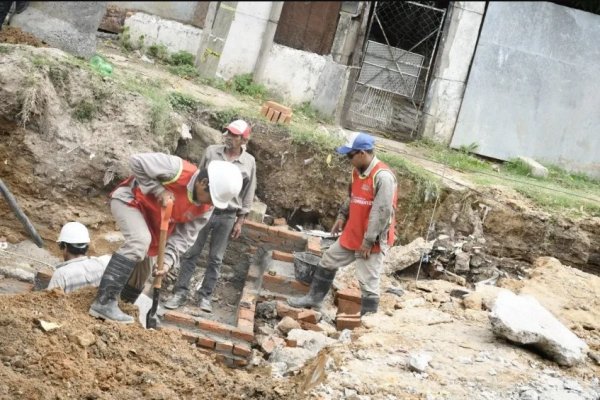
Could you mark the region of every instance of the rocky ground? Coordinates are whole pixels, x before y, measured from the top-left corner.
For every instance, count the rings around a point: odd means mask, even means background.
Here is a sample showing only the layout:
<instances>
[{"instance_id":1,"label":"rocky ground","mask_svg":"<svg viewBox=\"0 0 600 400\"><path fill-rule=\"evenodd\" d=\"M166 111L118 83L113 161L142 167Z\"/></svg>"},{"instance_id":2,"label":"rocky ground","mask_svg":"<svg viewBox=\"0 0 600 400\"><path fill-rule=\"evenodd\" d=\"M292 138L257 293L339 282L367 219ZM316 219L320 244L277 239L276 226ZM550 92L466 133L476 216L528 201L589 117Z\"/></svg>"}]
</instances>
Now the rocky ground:
<instances>
[{"instance_id":1,"label":"rocky ground","mask_svg":"<svg viewBox=\"0 0 600 400\"><path fill-rule=\"evenodd\" d=\"M318 337L299 329L281 332L279 315L257 319L256 333L284 338L296 337L297 349L278 348L267 353L257 342L252 365L245 370L228 370L173 333L144 331L140 326L119 327L99 322L86 315L94 291L86 290L67 296L55 292L2 295L0 325L0 398L266 398L385 399L599 399L600 278L570 267L585 268L599 264L600 218L573 219L541 211L527 200L504 188L490 188L472 192L459 185L445 187L437 204L433 231L427 231L435 202L413 196L419 187L412 177L399 172L400 192L398 223L402 245L392 249L387 259L380 313L364 318L364 327L342 333L329 329ZM143 151L167 151L197 161L205 146L218 140L219 112L229 107L254 109L259 105L212 88L186 81L133 54L124 55L114 48L100 49L115 66L113 76L105 79L92 71L89 66L55 49L3 44L0 50L0 175L44 239L48 252L34 248L4 201L0 201L0 236L10 243L0 253L0 292L26 290L36 270L57 261L58 250L54 242L62 223L77 219L92 229L92 255L108 254L118 247L120 236L105 205L106 195L118 180L127 175L127 155ZM259 176L258 196L267 203L270 215L289 218L295 211L305 209L311 218L327 228L345 191L348 171L337 161L327 162L327 154L293 144L286 129L257 119L249 150L257 157ZM577 366L565 368L535 352L494 336L489 316L497 286L533 296L563 324L588 344L589 352ZM194 112L170 111L166 120L156 121L156 103L139 92L158 83L162 90L186 92L203 103ZM0 42L44 45L3 29ZM351 266L337 276L336 287L356 287ZM335 310L330 298L323 312L324 326L334 321ZM454 180L471 185L464 174L445 170ZM181 139L182 123L191 127L192 140ZM406 147L391 144L385 149L401 153ZM42 321L61 325L45 332ZM554 256L556 260L535 261L541 256ZM156 134L157 123L164 124L161 136ZM419 263L425 247L428 259Z\"/></svg>"}]
</instances>

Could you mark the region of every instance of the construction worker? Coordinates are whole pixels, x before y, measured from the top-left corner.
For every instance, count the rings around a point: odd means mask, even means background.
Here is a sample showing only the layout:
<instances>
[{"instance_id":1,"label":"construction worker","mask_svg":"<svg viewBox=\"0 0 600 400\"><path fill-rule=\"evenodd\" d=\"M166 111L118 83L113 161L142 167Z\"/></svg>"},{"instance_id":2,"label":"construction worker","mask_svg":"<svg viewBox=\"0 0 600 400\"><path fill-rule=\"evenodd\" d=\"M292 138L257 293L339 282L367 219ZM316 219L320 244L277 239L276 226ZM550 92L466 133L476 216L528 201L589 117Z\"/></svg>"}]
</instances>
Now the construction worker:
<instances>
[{"instance_id":1,"label":"construction worker","mask_svg":"<svg viewBox=\"0 0 600 400\"><path fill-rule=\"evenodd\" d=\"M186 303L189 291L189 285L204 246L210 234L209 260L199 292L199 307L206 312L212 312L211 298L218 279L223 258L230 238L237 239L240 235L242 226L247 215L251 209L256 187L256 169L254 157L246 152L244 148L248 141L252 130L246 121L237 120L230 123L223 132L224 145L212 145L207 148L199 165L201 169L214 160L227 161L233 163L241 171L243 179L243 186L239 195L232 198L225 209L214 211L209 222L200 232L194 244L187 253L181 257L181 266L172 298L164 305L170 309L177 309Z\"/></svg>"},{"instance_id":2,"label":"construction worker","mask_svg":"<svg viewBox=\"0 0 600 400\"><path fill-rule=\"evenodd\" d=\"M336 152L346 155L353 167L349 198L344 203L340 209L337 219L331 231L333 235L341 234L337 241L326 251L315 271L308 295L287 300L291 306L299 308L319 308L323 300L331 287L338 269L356 261L356 273L361 289L361 315L377 312L379 301L379 292L380 276L386 251L394 242L395 209L397 201L397 183L394 175L387 165L380 161L374 154L374 138L366 133L353 133L345 145L338 148Z\"/></svg>"},{"instance_id":3,"label":"construction worker","mask_svg":"<svg viewBox=\"0 0 600 400\"><path fill-rule=\"evenodd\" d=\"M133 318L119 310L117 299L127 284L126 301L134 303L142 290L151 270L148 256L153 257L158 254L158 240L160 233L161 207L172 201L173 207L164 257L164 269L160 272L153 268L155 275L164 275L178 260L179 256L189 249L201 228L207 223L213 210L213 205L218 208L226 208L231 198L238 195L242 187L241 171L232 164L224 161L214 161L208 164L206 168L200 169L179 157L160 153L146 153L132 156L129 162L133 175L121 182L111 194L110 204L112 213L125 239L123 245L112 255L101 280L96 299L89 309L89 314L95 317L123 323L133 323Z\"/></svg>"},{"instance_id":4,"label":"construction worker","mask_svg":"<svg viewBox=\"0 0 600 400\"><path fill-rule=\"evenodd\" d=\"M108 260L104 259L107 256L99 257L92 257L86 256L90 242L90 238L88 230L84 225L78 222L68 222L62 227L57 241L62 252L64 261L55 267L56 270L52 276L47 289L61 288L66 294L85 286L98 286L107 264Z\"/></svg>"}]
</instances>

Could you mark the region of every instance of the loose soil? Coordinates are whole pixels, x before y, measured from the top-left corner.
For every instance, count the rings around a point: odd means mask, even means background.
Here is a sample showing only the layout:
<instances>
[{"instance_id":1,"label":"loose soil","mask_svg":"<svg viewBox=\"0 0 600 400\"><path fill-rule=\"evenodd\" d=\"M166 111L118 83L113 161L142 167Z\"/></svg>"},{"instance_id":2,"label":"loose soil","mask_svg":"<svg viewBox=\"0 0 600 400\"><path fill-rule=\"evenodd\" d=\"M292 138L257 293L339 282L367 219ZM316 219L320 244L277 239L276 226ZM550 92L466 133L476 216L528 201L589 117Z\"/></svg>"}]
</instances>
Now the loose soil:
<instances>
[{"instance_id":1,"label":"loose soil","mask_svg":"<svg viewBox=\"0 0 600 400\"><path fill-rule=\"evenodd\" d=\"M2 296L0 324L0 398L43 399L70 398L103 399L172 399L183 398L206 399L290 399L299 398L294 380L284 382L261 379L265 372L258 370L250 372L228 369L183 340L178 332L144 330L139 324L124 326L100 322L86 314L97 290L90 287L66 296L59 291L29 293L22 295ZM61 328L45 333L38 324L40 320L60 324ZM138 307L125 305L123 309L133 315Z\"/></svg>"},{"instance_id":2,"label":"loose soil","mask_svg":"<svg viewBox=\"0 0 600 400\"><path fill-rule=\"evenodd\" d=\"M4 26L0 32L0 43L15 44L23 44L38 47L47 47L46 43L38 39L33 35L27 32L22 31L20 28L8 26Z\"/></svg>"}]
</instances>

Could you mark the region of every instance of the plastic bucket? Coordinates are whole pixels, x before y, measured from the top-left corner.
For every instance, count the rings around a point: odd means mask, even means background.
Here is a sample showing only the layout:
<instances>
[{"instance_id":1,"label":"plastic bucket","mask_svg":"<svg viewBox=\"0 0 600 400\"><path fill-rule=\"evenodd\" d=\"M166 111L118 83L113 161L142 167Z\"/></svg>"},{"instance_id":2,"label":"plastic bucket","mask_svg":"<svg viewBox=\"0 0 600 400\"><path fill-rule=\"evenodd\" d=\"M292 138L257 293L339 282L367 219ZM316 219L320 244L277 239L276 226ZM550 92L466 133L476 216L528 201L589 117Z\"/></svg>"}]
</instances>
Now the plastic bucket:
<instances>
[{"instance_id":1,"label":"plastic bucket","mask_svg":"<svg viewBox=\"0 0 600 400\"><path fill-rule=\"evenodd\" d=\"M311 284L316 267L319 263L321 259L319 256L306 252L295 252L294 255L294 271L296 279L307 284Z\"/></svg>"}]
</instances>

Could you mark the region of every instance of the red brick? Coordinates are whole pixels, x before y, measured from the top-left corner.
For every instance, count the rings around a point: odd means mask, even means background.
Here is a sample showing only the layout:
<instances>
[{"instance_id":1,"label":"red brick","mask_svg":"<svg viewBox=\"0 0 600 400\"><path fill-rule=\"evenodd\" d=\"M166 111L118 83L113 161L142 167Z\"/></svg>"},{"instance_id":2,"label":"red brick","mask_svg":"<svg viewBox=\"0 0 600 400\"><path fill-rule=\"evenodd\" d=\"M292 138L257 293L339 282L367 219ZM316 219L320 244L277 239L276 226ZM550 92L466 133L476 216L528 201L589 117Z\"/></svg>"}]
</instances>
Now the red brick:
<instances>
[{"instance_id":1,"label":"red brick","mask_svg":"<svg viewBox=\"0 0 600 400\"><path fill-rule=\"evenodd\" d=\"M248 365L248 361L247 360L239 359L235 359L233 362L234 366L239 367L244 367Z\"/></svg>"},{"instance_id":2,"label":"red brick","mask_svg":"<svg viewBox=\"0 0 600 400\"><path fill-rule=\"evenodd\" d=\"M276 304L276 310L279 317L282 317L289 316L294 319L297 319L298 314L302 311L302 309L294 308L291 307L282 301L278 301Z\"/></svg>"},{"instance_id":3,"label":"red brick","mask_svg":"<svg viewBox=\"0 0 600 400\"><path fill-rule=\"evenodd\" d=\"M172 323L189 325L193 326L195 325L195 321L193 317L187 314L175 311L168 311L164 314L163 318L164 320Z\"/></svg>"},{"instance_id":4,"label":"red brick","mask_svg":"<svg viewBox=\"0 0 600 400\"><path fill-rule=\"evenodd\" d=\"M181 334L182 338L191 343L196 343L199 337L198 336L198 335L192 333L184 330L181 330Z\"/></svg>"},{"instance_id":5,"label":"red brick","mask_svg":"<svg viewBox=\"0 0 600 400\"><path fill-rule=\"evenodd\" d=\"M344 299L357 303L361 304L361 293L360 289L352 288L345 288L347 289L343 289L336 292L336 298L340 299Z\"/></svg>"},{"instance_id":6,"label":"red brick","mask_svg":"<svg viewBox=\"0 0 600 400\"><path fill-rule=\"evenodd\" d=\"M307 322L303 321L299 321L301 328L305 330L309 330L318 332L322 332L323 330L320 326Z\"/></svg>"},{"instance_id":7,"label":"red brick","mask_svg":"<svg viewBox=\"0 0 600 400\"><path fill-rule=\"evenodd\" d=\"M217 362L226 363L227 359L224 354L217 354L215 357L215 359Z\"/></svg>"},{"instance_id":8,"label":"red brick","mask_svg":"<svg viewBox=\"0 0 600 400\"><path fill-rule=\"evenodd\" d=\"M285 114L290 114L292 111L292 109L288 107L282 105L276 102L272 101L268 101L263 104L265 105L269 108L271 108L281 112Z\"/></svg>"},{"instance_id":9,"label":"red brick","mask_svg":"<svg viewBox=\"0 0 600 400\"><path fill-rule=\"evenodd\" d=\"M231 332L231 336L234 338L248 342L253 342L254 340L254 334L252 330L244 329L232 329Z\"/></svg>"},{"instance_id":10,"label":"red brick","mask_svg":"<svg viewBox=\"0 0 600 400\"><path fill-rule=\"evenodd\" d=\"M352 330L357 327L361 327L361 322L360 318L348 318L336 317L336 326L337 330L349 329Z\"/></svg>"},{"instance_id":11,"label":"red brick","mask_svg":"<svg viewBox=\"0 0 600 400\"><path fill-rule=\"evenodd\" d=\"M293 114L289 114L291 115L287 115L284 120L284 123L289 124L291 121L291 117L292 119Z\"/></svg>"},{"instance_id":12,"label":"red brick","mask_svg":"<svg viewBox=\"0 0 600 400\"><path fill-rule=\"evenodd\" d=\"M248 357L250 356L252 352L250 347L246 345L240 344L235 344L233 350L233 354L236 355L244 357Z\"/></svg>"},{"instance_id":13,"label":"red brick","mask_svg":"<svg viewBox=\"0 0 600 400\"><path fill-rule=\"evenodd\" d=\"M282 284L286 283L287 279L287 277L280 275L271 275L267 273L266 272L263 276L263 282L269 284L276 284L274 285Z\"/></svg>"},{"instance_id":14,"label":"red brick","mask_svg":"<svg viewBox=\"0 0 600 400\"><path fill-rule=\"evenodd\" d=\"M254 317L255 315L253 311L249 309L243 308L240 307L238 311L238 320L243 320L254 321Z\"/></svg>"},{"instance_id":15,"label":"red brick","mask_svg":"<svg viewBox=\"0 0 600 400\"><path fill-rule=\"evenodd\" d=\"M338 313L353 314L360 313L361 309L361 304L348 300L341 298L337 299Z\"/></svg>"},{"instance_id":16,"label":"red brick","mask_svg":"<svg viewBox=\"0 0 600 400\"><path fill-rule=\"evenodd\" d=\"M297 319L298 321L302 321L307 322L312 324L316 324L318 322L317 319L317 315L315 311L311 310L304 309L298 314Z\"/></svg>"},{"instance_id":17,"label":"red brick","mask_svg":"<svg viewBox=\"0 0 600 400\"><path fill-rule=\"evenodd\" d=\"M265 105L264 105L262 106L261 106L260 110L260 114L264 116L266 116L268 111L269 107Z\"/></svg>"},{"instance_id":18,"label":"red brick","mask_svg":"<svg viewBox=\"0 0 600 400\"><path fill-rule=\"evenodd\" d=\"M201 336L202 337L198 337L197 341L197 345L208 349L214 349L216 344L215 340L211 339L210 338Z\"/></svg>"},{"instance_id":19,"label":"red brick","mask_svg":"<svg viewBox=\"0 0 600 400\"><path fill-rule=\"evenodd\" d=\"M218 351L229 353L231 353L233 349L234 345L232 342L226 341L217 341L215 346L215 350Z\"/></svg>"},{"instance_id":20,"label":"red brick","mask_svg":"<svg viewBox=\"0 0 600 400\"><path fill-rule=\"evenodd\" d=\"M275 110L271 108L270 107L267 113L266 117L268 121L271 121L275 112Z\"/></svg>"},{"instance_id":21,"label":"red brick","mask_svg":"<svg viewBox=\"0 0 600 400\"><path fill-rule=\"evenodd\" d=\"M297 340L291 339L285 339L286 345L288 347L297 347Z\"/></svg>"},{"instance_id":22,"label":"red brick","mask_svg":"<svg viewBox=\"0 0 600 400\"><path fill-rule=\"evenodd\" d=\"M274 250L272 253L272 258L273 260L277 260L285 262L294 262L294 255L290 253Z\"/></svg>"},{"instance_id":23,"label":"red brick","mask_svg":"<svg viewBox=\"0 0 600 400\"><path fill-rule=\"evenodd\" d=\"M279 119L281 115L281 112L276 110L274 110L273 114L270 120L272 122L278 122Z\"/></svg>"},{"instance_id":24,"label":"red brick","mask_svg":"<svg viewBox=\"0 0 600 400\"><path fill-rule=\"evenodd\" d=\"M295 241L300 241L304 242L306 240L303 235L302 233L289 230L277 230L277 236L278 236L285 239L289 239Z\"/></svg>"},{"instance_id":25,"label":"red brick","mask_svg":"<svg viewBox=\"0 0 600 400\"><path fill-rule=\"evenodd\" d=\"M249 331L253 331L254 327L254 322L252 321L247 320L243 319L239 319L238 322L237 328L243 330Z\"/></svg>"},{"instance_id":26,"label":"red brick","mask_svg":"<svg viewBox=\"0 0 600 400\"><path fill-rule=\"evenodd\" d=\"M209 331L215 333L229 336L231 333L231 328L223 324L211 320L199 319L197 323L198 328L204 331Z\"/></svg>"},{"instance_id":27,"label":"red brick","mask_svg":"<svg viewBox=\"0 0 600 400\"><path fill-rule=\"evenodd\" d=\"M309 237L307 241L306 247L306 251L316 255L320 256L322 255L321 244L321 238L315 237Z\"/></svg>"},{"instance_id":28,"label":"red brick","mask_svg":"<svg viewBox=\"0 0 600 400\"><path fill-rule=\"evenodd\" d=\"M278 226L283 226L287 225L287 222L285 218L278 218L274 219L273 225Z\"/></svg>"},{"instance_id":29,"label":"red brick","mask_svg":"<svg viewBox=\"0 0 600 400\"><path fill-rule=\"evenodd\" d=\"M215 355L212 351L207 350L199 348L197 348L197 351L207 356L212 357Z\"/></svg>"},{"instance_id":30,"label":"red brick","mask_svg":"<svg viewBox=\"0 0 600 400\"><path fill-rule=\"evenodd\" d=\"M292 280L290 283L291 287L301 292L306 293L310 290L310 285L309 285L297 280Z\"/></svg>"},{"instance_id":31,"label":"red brick","mask_svg":"<svg viewBox=\"0 0 600 400\"><path fill-rule=\"evenodd\" d=\"M244 222L244 227L250 229L260 232L267 233L269 233L269 226L264 224L259 223L246 219Z\"/></svg>"}]
</instances>

